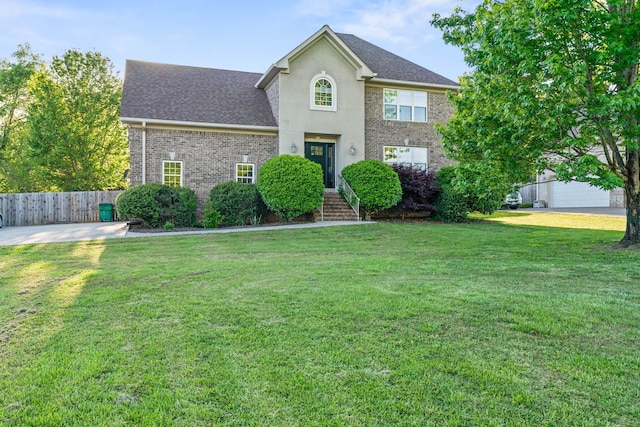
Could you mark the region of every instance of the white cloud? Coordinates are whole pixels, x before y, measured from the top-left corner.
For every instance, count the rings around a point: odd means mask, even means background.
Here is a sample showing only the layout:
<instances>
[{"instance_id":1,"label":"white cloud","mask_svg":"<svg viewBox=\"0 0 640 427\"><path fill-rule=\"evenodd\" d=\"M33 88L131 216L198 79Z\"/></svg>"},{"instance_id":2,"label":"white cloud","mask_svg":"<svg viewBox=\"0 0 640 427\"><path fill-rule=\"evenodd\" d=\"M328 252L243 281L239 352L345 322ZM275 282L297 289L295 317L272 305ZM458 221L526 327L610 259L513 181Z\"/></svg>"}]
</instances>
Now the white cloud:
<instances>
[{"instance_id":1,"label":"white cloud","mask_svg":"<svg viewBox=\"0 0 640 427\"><path fill-rule=\"evenodd\" d=\"M434 38L437 34L429 25L432 14L443 10L452 12L457 2L450 0L420 0L390 1L386 0L375 3L371 2L364 8L353 11L352 15L338 25L340 31L352 33L369 40L378 41L385 41L395 44L415 44ZM416 40L416 34L420 34L419 40Z\"/></svg>"}]
</instances>

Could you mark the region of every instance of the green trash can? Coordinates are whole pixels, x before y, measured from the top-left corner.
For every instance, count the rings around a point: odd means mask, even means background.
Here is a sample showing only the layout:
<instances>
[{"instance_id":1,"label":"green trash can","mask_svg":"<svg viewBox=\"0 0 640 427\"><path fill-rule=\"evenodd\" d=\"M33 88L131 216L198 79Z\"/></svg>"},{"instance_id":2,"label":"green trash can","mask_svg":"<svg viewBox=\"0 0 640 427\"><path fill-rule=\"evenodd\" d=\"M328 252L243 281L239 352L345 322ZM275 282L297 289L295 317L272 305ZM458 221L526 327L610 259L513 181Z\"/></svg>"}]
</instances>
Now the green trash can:
<instances>
[{"instance_id":1,"label":"green trash can","mask_svg":"<svg viewBox=\"0 0 640 427\"><path fill-rule=\"evenodd\" d=\"M106 222L113 221L113 204L109 203L102 203L99 205L100 213L100 221L102 222Z\"/></svg>"}]
</instances>

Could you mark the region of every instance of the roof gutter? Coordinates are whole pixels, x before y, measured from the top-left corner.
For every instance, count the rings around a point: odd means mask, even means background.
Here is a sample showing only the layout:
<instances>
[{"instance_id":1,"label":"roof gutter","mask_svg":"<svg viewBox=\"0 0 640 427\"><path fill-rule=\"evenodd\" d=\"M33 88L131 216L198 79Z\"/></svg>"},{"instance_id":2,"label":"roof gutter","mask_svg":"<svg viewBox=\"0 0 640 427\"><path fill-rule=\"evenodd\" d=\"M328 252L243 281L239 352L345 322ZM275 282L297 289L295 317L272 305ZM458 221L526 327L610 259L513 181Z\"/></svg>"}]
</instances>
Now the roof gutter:
<instances>
[{"instance_id":1,"label":"roof gutter","mask_svg":"<svg viewBox=\"0 0 640 427\"><path fill-rule=\"evenodd\" d=\"M261 77L255 85L254 87L258 89L264 89L268 84L282 69L278 68L276 64L273 64Z\"/></svg>"},{"instance_id":2,"label":"roof gutter","mask_svg":"<svg viewBox=\"0 0 640 427\"><path fill-rule=\"evenodd\" d=\"M215 123L202 122L182 121L155 119L136 118L128 117L120 117L121 122L130 124L135 123L141 123L143 127L155 125L182 127L195 127L228 130L238 130L264 132L276 132L280 129L276 126L269 126L247 125Z\"/></svg>"},{"instance_id":3,"label":"roof gutter","mask_svg":"<svg viewBox=\"0 0 640 427\"><path fill-rule=\"evenodd\" d=\"M460 90L462 86L458 85L450 85L430 83L414 82L402 80L398 80L378 78L374 77L375 78L369 80L369 83L377 84L384 84L400 86L405 86L431 88L449 90Z\"/></svg>"}]
</instances>

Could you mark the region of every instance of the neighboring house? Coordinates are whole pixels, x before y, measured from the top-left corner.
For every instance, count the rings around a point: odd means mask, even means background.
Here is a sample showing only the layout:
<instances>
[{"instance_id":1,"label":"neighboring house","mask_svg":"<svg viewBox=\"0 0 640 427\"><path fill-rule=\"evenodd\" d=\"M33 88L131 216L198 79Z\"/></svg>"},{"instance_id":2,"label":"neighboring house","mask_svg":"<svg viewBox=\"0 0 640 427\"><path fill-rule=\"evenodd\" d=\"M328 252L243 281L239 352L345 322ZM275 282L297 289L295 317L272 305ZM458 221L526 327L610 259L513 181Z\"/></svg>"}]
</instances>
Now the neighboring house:
<instances>
[{"instance_id":1,"label":"neighboring house","mask_svg":"<svg viewBox=\"0 0 640 427\"><path fill-rule=\"evenodd\" d=\"M565 182L558 181L552 171L548 171L538 176L538 182L531 183L527 185L529 195L528 200L533 201L539 200L541 207L558 208L593 207L608 207L623 208L625 205L624 196L624 192L622 188L618 188L612 191L608 191L592 186L588 183L575 181Z\"/></svg>"},{"instance_id":2,"label":"neighboring house","mask_svg":"<svg viewBox=\"0 0 640 427\"><path fill-rule=\"evenodd\" d=\"M525 202L533 202L534 206L538 207L561 208L602 207L623 208L625 204L623 187L609 191L603 190L588 183L576 181L564 182L558 180L554 172L546 169L544 172L536 176L536 181L531 182L519 189ZM606 157L601 147L594 147L587 153L597 157L602 162L606 164Z\"/></svg>"},{"instance_id":3,"label":"neighboring house","mask_svg":"<svg viewBox=\"0 0 640 427\"><path fill-rule=\"evenodd\" d=\"M325 26L261 74L127 60L120 120L128 126L131 161L130 178L132 185L153 182L184 186L194 189L200 201L204 201L214 185L226 181L255 182L259 168L271 157L285 153L303 156L322 165L326 189L336 189L340 172L345 166L363 159L376 159L392 163L406 161L434 171L452 163L443 155L433 124L446 122L453 113L445 92L458 89L457 83L380 48L353 35L339 34Z\"/></svg>"}]
</instances>

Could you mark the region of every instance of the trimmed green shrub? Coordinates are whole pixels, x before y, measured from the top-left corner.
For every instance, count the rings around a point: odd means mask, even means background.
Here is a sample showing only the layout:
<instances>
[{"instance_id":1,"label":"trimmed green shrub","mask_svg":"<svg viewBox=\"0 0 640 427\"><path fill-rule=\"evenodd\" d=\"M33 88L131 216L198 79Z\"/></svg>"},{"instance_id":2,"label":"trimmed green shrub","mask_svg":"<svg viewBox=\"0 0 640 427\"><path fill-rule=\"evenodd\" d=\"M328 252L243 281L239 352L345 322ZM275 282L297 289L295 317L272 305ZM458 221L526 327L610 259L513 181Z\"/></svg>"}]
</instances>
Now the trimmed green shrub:
<instances>
[{"instance_id":1,"label":"trimmed green shrub","mask_svg":"<svg viewBox=\"0 0 640 427\"><path fill-rule=\"evenodd\" d=\"M443 185L440 195L435 205L435 211L431 218L435 220L453 223L468 222L468 206L465 197L458 191L451 186L447 185Z\"/></svg>"},{"instance_id":2,"label":"trimmed green shrub","mask_svg":"<svg viewBox=\"0 0 640 427\"><path fill-rule=\"evenodd\" d=\"M474 194L467 195L467 202L469 207L469 211L473 212L474 211L479 212L485 214L490 214L494 212L499 209L504 203L504 194L496 192L491 192L480 195Z\"/></svg>"},{"instance_id":3,"label":"trimmed green shrub","mask_svg":"<svg viewBox=\"0 0 640 427\"><path fill-rule=\"evenodd\" d=\"M184 187L176 187L164 186L164 191L163 192L170 196L166 197L167 205L162 205L167 207L165 211L168 220L174 223L176 227L190 227L196 225L196 212L198 204L197 198L195 193L192 189Z\"/></svg>"},{"instance_id":4,"label":"trimmed green shrub","mask_svg":"<svg viewBox=\"0 0 640 427\"><path fill-rule=\"evenodd\" d=\"M368 214L372 213L395 206L402 198L402 189L398 175L392 167L378 160L369 159L371 160L363 160L345 167L341 172L343 177L351 187L360 199L360 205Z\"/></svg>"},{"instance_id":5,"label":"trimmed green shrub","mask_svg":"<svg viewBox=\"0 0 640 427\"><path fill-rule=\"evenodd\" d=\"M250 224L253 218L257 218L263 214L261 207L262 201L258 192L255 184L241 183L231 181L219 184L213 187L210 193L209 200L211 203L211 207L216 209L223 217L224 225L231 226L238 226Z\"/></svg>"},{"instance_id":6,"label":"trimmed green shrub","mask_svg":"<svg viewBox=\"0 0 640 427\"><path fill-rule=\"evenodd\" d=\"M454 181L457 175L456 167L451 166L440 168L436 176L436 182L441 188L441 193L435 204L435 212L431 219L453 223L467 222L469 210L466 198L462 191L454 187Z\"/></svg>"},{"instance_id":7,"label":"trimmed green shrub","mask_svg":"<svg viewBox=\"0 0 640 427\"><path fill-rule=\"evenodd\" d=\"M224 216L219 212L215 206L216 205L209 200L205 205L204 211L203 224L205 228L218 228L224 219Z\"/></svg>"},{"instance_id":8,"label":"trimmed green shrub","mask_svg":"<svg viewBox=\"0 0 640 427\"><path fill-rule=\"evenodd\" d=\"M479 174L468 169L462 169L458 167L450 166L441 169L437 175L436 181L443 189L441 196L436 205L436 213L434 219L450 222L463 222L467 220L467 214L474 211L489 214L500 208L504 201L504 193L502 188L494 190L484 187L482 182L486 182ZM475 188L484 188L484 192L476 192Z\"/></svg>"},{"instance_id":9,"label":"trimmed green shrub","mask_svg":"<svg viewBox=\"0 0 640 427\"><path fill-rule=\"evenodd\" d=\"M125 219L134 219L142 221L144 225L155 228L159 228L167 222L171 222L177 227L187 227L195 225L195 214L197 206L197 199L193 190L182 187L172 187L155 183L149 183L129 188L120 194L116 200L116 207L119 217Z\"/></svg>"},{"instance_id":10,"label":"trimmed green shrub","mask_svg":"<svg viewBox=\"0 0 640 427\"><path fill-rule=\"evenodd\" d=\"M312 211L322 204L324 192L323 173L320 165L302 157L284 154L270 159L260 168L258 175L257 189L267 207L277 215L283 218L287 221L298 216Z\"/></svg>"},{"instance_id":11,"label":"trimmed green shrub","mask_svg":"<svg viewBox=\"0 0 640 427\"><path fill-rule=\"evenodd\" d=\"M146 226L158 227L161 208L161 204L156 197L163 185L155 183L149 183L132 187L119 194L116 199L116 209L120 218L129 220L136 219L142 221Z\"/></svg>"}]
</instances>

